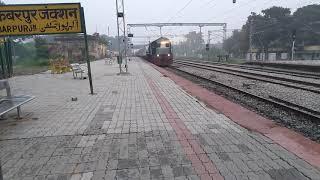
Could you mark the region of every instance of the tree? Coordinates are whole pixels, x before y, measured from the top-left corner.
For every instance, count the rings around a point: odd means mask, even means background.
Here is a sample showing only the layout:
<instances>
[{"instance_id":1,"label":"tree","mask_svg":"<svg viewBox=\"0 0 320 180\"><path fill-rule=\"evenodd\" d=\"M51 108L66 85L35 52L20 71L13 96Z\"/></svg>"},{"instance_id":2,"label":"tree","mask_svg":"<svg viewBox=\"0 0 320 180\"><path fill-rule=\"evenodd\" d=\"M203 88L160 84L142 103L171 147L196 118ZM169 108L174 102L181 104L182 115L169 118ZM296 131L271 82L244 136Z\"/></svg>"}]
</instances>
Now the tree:
<instances>
[{"instance_id":1,"label":"tree","mask_svg":"<svg viewBox=\"0 0 320 180\"><path fill-rule=\"evenodd\" d=\"M0 5L5 5L5 3L4 2L0 0Z\"/></svg>"},{"instance_id":2,"label":"tree","mask_svg":"<svg viewBox=\"0 0 320 180\"><path fill-rule=\"evenodd\" d=\"M320 18L319 20L320 14L320 5L310 5L297 9L297 10L293 15L294 21L291 27L292 30L296 30L297 36L297 44L306 45L319 45L320 43Z\"/></svg>"},{"instance_id":3,"label":"tree","mask_svg":"<svg viewBox=\"0 0 320 180\"><path fill-rule=\"evenodd\" d=\"M249 47L249 42L250 32L251 30L252 44L253 48L257 49L261 52L267 53L269 48L283 48L290 49L292 40L291 36L293 20L290 9L281 7L274 6L270 8L263 10L261 14L253 13L248 17L246 23L239 32L234 32L232 36L223 43L225 43L224 47L229 53L238 54L239 56L239 50L244 53L248 51Z\"/></svg>"},{"instance_id":4,"label":"tree","mask_svg":"<svg viewBox=\"0 0 320 180\"><path fill-rule=\"evenodd\" d=\"M189 32L186 36L185 34L186 41L185 43L191 48L189 49L194 48L192 49L197 50L201 49L201 45L204 44L204 40L202 38L202 34L200 32L198 33L195 31L191 31L193 32Z\"/></svg>"},{"instance_id":5,"label":"tree","mask_svg":"<svg viewBox=\"0 0 320 180\"><path fill-rule=\"evenodd\" d=\"M249 45L249 40L247 35L248 33L246 27L245 27L241 30L235 30L230 38L226 39L223 44L223 48L228 52L226 53L232 54L237 57L239 57L246 53L248 51Z\"/></svg>"},{"instance_id":6,"label":"tree","mask_svg":"<svg viewBox=\"0 0 320 180\"><path fill-rule=\"evenodd\" d=\"M288 8L286 8L274 6L273 7L263 10L262 9L262 13L263 13L265 18L270 19L284 19L286 17L290 16L291 12L292 11Z\"/></svg>"},{"instance_id":7,"label":"tree","mask_svg":"<svg viewBox=\"0 0 320 180\"><path fill-rule=\"evenodd\" d=\"M100 37L103 41L103 42L107 43L109 50L116 51L118 51L118 39L117 37L113 37L109 36L103 34L103 35L100 36ZM123 40L123 36L121 36L122 41Z\"/></svg>"},{"instance_id":8,"label":"tree","mask_svg":"<svg viewBox=\"0 0 320 180\"><path fill-rule=\"evenodd\" d=\"M17 56L19 60L21 59L25 59L25 57L29 57L34 58L35 53L36 55L36 50L34 44L35 46L34 42L23 43L21 42L15 42L14 49L15 47L15 56Z\"/></svg>"},{"instance_id":9,"label":"tree","mask_svg":"<svg viewBox=\"0 0 320 180\"><path fill-rule=\"evenodd\" d=\"M291 12L290 9L286 8L278 7L275 6L268 9L263 10L261 15L253 14L248 18L253 21L253 45L262 51L267 52L270 47L277 48L286 48L290 47L291 38L290 33L290 28L289 28L292 23L292 17L290 16Z\"/></svg>"},{"instance_id":10,"label":"tree","mask_svg":"<svg viewBox=\"0 0 320 180\"><path fill-rule=\"evenodd\" d=\"M34 38L35 43L36 53L37 58L39 58L48 59L49 57L49 53L47 43L45 39L39 36L38 36Z\"/></svg>"},{"instance_id":11,"label":"tree","mask_svg":"<svg viewBox=\"0 0 320 180\"><path fill-rule=\"evenodd\" d=\"M186 56L184 55L191 57L196 56L203 53L204 45L204 40L200 37L202 36L200 32L198 34L196 31L192 31L185 35L185 40L181 42L177 45L173 45L173 50L175 54L179 56L179 55Z\"/></svg>"}]
</instances>

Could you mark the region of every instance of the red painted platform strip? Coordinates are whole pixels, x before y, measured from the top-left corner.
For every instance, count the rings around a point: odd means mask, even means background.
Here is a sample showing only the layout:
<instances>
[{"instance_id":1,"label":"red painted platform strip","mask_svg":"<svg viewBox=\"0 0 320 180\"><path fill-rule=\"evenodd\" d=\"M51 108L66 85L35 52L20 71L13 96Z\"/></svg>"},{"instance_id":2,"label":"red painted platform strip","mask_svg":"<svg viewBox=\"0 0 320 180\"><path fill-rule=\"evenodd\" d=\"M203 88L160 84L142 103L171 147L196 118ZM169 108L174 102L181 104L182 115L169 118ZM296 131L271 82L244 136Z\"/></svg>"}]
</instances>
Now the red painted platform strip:
<instances>
[{"instance_id":1,"label":"red painted platform strip","mask_svg":"<svg viewBox=\"0 0 320 180\"><path fill-rule=\"evenodd\" d=\"M200 178L204 180L222 180L224 179L219 173L216 167L201 147L196 141L189 129L185 126L184 122L180 119L166 98L161 92L158 87L154 84L153 80L149 78L146 74L144 74L146 79L156 98L164 112L169 122L176 134L178 139L184 150L188 158L192 163L193 168Z\"/></svg>"},{"instance_id":2,"label":"red painted platform strip","mask_svg":"<svg viewBox=\"0 0 320 180\"><path fill-rule=\"evenodd\" d=\"M222 113L238 124L250 130L258 132L263 134L271 139L276 143L280 145L312 165L320 168L320 144L311 140L296 132L287 128L279 126L274 122L269 119L263 117L256 113L245 108L238 104L232 102L184 78L162 68L149 63L153 67L163 74L171 79L189 93L216 110Z\"/></svg>"}]
</instances>

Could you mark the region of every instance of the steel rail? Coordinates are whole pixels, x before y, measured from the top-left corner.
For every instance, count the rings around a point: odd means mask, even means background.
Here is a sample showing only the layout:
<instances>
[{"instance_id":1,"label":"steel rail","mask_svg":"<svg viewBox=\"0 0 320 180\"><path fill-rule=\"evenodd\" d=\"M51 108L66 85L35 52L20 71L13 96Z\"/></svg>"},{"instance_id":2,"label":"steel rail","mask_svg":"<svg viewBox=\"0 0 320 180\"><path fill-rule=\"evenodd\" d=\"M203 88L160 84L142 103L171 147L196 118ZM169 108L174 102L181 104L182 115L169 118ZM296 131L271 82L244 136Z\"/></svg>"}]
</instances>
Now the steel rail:
<instances>
[{"instance_id":1,"label":"steel rail","mask_svg":"<svg viewBox=\"0 0 320 180\"><path fill-rule=\"evenodd\" d=\"M310 73L305 72L293 71L282 69L266 68L251 66L246 65L230 64L216 62L204 61L200 62L199 60L189 59L176 59L176 61L184 61L182 62L188 61L204 63L208 63L213 65L222 66L233 67L243 69L245 69L259 71L270 73L287 75L299 77L316 79L320 79L320 74Z\"/></svg>"},{"instance_id":2,"label":"steel rail","mask_svg":"<svg viewBox=\"0 0 320 180\"><path fill-rule=\"evenodd\" d=\"M266 75L262 75L261 77L256 77L260 75L257 73L237 72L235 69L235 73L233 70L227 69L222 69L224 68L219 69L219 67L213 67L209 65L205 64L194 63L186 62L174 62L177 64L193 67L206 70L218 72L232 75L249 79L266 82L281 85L292 88L299 89L312 92L315 93L320 94L320 84L316 84L308 82L302 81L296 81L292 79L288 80L289 79L283 78L275 78L272 76L270 77ZM295 84L299 84L303 86L298 86ZM287 80L290 82L288 84ZM249 74L250 75L245 75L245 74ZM293 84L289 84L290 83L295 83ZM206 67L203 66L205 65ZM274 80L269 80L272 79Z\"/></svg>"},{"instance_id":3,"label":"steel rail","mask_svg":"<svg viewBox=\"0 0 320 180\"><path fill-rule=\"evenodd\" d=\"M241 73L245 74L254 75L256 76L257 75L259 76L268 78L273 79L285 81L289 82L298 83L302 84L316 87L320 87L320 84L311 82L307 82L305 81L292 79L281 77L274 76L261 74L260 73L252 72L242 71L244 70L231 69L227 67L218 66L205 64L203 63L195 62L191 62L179 61L176 63L188 63L198 65L203 65L214 68L217 68L229 71Z\"/></svg>"},{"instance_id":4,"label":"steel rail","mask_svg":"<svg viewBox=\"0 0 320 180\"><path fill-rule=\"evenodd\" d=\"M270 99L247 92L237 88L211 79L196 75L191 73L172 66L173 69L189 75L203 80L232 90L250 97L253 98L257 99L263 102L268 103L280 108L295 112L296 113L303 115L309 118L312 122L319 123L320 121L320 115L319 117L320 112L319 112L309 109L305 107L301 108L303 106L295 105L293 104L284 100L276 99L274 100ZM319 115L314 115L317 114Z\"/></svg>"}]
</instances>

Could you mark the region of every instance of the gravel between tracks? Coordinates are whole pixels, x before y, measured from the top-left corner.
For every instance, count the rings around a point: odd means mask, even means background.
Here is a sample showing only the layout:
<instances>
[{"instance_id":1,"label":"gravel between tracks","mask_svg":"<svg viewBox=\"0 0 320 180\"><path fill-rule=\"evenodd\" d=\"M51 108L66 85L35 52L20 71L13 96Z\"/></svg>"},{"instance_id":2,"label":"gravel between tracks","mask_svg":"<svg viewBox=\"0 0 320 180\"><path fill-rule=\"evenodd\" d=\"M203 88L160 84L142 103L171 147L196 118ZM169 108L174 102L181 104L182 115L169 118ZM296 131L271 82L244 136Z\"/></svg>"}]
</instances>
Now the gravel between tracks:
<instances>
[{"instance_id":1,"label":"gravel between tracks","mask_svg":"<svg viewBox=\"0 0 320 180\"><path fill-rule=\"evenodd\" d=\"M181 76L182 76L200 85L237 103L239 103L260 114L273 120L281 125L302 133L307 137L313 140L320 142L320 122L316 124L301 115L295 113L282 110L270 104L265 103L229 89L200 79L170 68L170 70ZM201 70L189 67L180 67L181 70L217 81L245 90L260 96L267 97L271 95L281 99L319 111L320 95L315 93L308 92L301 90L296 90L278 85L250 80L243 78L225 74L206 70ZM243 83L250 84L250 89L244 88Z\"/></svg>"},{"instance_id":2,"label":"gravel between tracks","mask_svg":"<svg viewBox=\"0 0 320 180\"><path fill-rule=\"evenodd\" d=\"M216 68L223 71L231 71L235 70L234 74L235 73L238 73L246 75L248 75L244 73L251 73L265 75L267 76L279 78L284 78L294 80L299 80L299 81L312 83L319 84L320 86L320 80L318 79L309 78L293 76L289 75L282 74L278 74L269 72L265 72L257 70L252 70L236 67L219 66L213 65L208 66L211 67ZM236 71L240 71L241 72L236 72ZM256 76L259 77L258 75ZM188 63L187 61L186 63ZM200 63L199 65L201 65Z\"/></svg>"},{"instance_id":3,"label":"gravel between tracks","mask_svg":"<svg viewBox=\"0 0 320 180\"><path fill-rule=\"evenodd\" d=\"M245 67L240 68L242 69L251 68L256 69L258 72L261 68L261 70L265 70L269 71L278 72L276 71L280 72L281 75L283 72L288 73L297 74L301 73L303 74L307 73L309 75L316 76L320 77L320 73L314 72L308 72L300 70L285 69L281 68L275 68L262 66L250 65L241 65Z\"/></svg>"},{"instance_id":4,"label":"gravel between tracks","mask_svg":"<svg viewBox=\"0 0 320 180\"><path fill-rule=\"evenodd\" d=\"M185 67L181 66L180 69L191 73L197 75L211 79L237 88L267 98L270 96L276 97L293 103L299 105L318 111L320 111L320 94L315 93L302 90L298 89L295 89L275 84L263 82L240 77L208 70L199 69L191 67Z\"/></svg>"},{"instance_id":5,"label":"gravel between tracks","mask_svg":"<svg viewBox=\"0 0 320 180\"><path fill-rule=\"evenodd\" d=\"M193 62L198 63L202 63L214 65L219 66L229 67L233 68L237 68L243 70L249 70L246 68L253 68L254 70L250 69L253 71L264 72L266 71L261 71L259 70L275 71L271 73L278 72L280 72L281 76L285 70L287 72L285 73L290 73L294 74L298 73L307 73L307 74L320 77L320 73L317 71L306 71L294 69L289 69L278 67L272 67L266 66L263 64L259 65L243 64L223 64L223 61L222 63L210 61L196 60L194 58L190 59L186 59L182 58L181 59L177 59L175 60L182 61ZM276 73L274 74L278 74L280 73ZM297 77L296 75L295 77Z\"/></svg>"},{"instance_id":6,"label":"gravel between tracks","mask_svg":"<svg viewBox=\"0 0 320 180\"><path fill-rule=\"evenodd\" d=\"M255 73L259 74L264 75L275 77L285 78L289 79L302 81L307 82L313 83L320 84L320 80L319 79L315 79L300 77L292 76L290 75L278 74L267 72L260 71L258 70L254 70L242 69L231 67L223 67L226 68L229 70L236 70L240 71L239 70L243 72L248 72Z\"/></svg>"}]
</instances>

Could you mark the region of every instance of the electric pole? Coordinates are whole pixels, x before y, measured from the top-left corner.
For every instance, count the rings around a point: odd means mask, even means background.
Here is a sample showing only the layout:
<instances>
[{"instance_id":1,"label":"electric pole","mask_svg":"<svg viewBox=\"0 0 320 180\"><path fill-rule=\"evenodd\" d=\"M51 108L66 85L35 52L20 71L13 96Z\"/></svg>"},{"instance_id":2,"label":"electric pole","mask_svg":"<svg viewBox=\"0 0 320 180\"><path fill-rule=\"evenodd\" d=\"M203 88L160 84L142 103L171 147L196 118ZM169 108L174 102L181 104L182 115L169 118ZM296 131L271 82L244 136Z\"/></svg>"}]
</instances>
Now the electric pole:
<instances>
[{"instance_id":1,"label":"electric pole","mask_svg":"<svg viewBox=\"0 0 320 180\"><path fill-rule=\"evenodd\" d=\"M227 38L227 25L226 23L223 27L223 43Z\"/></svg>"},{"instance_id":2,"label":"electric pole","mask_svg":"<svg viewBox=\"0 0 320 180\"><path fill-rule=\"evenodd\" d=\"M159 27L160 33L160 37L163 37L162 30L162 26Z\"/></svg>"},{"instance_id":3,"label":"electric pole","mask_svg":"<svg viewBox=\"0 0 320 180\"><path fill-rule=\"evenodd\" d=\"M202 39L203 41L202 27L203 26L199 26L200 28L200 50L204 49L203 48ZM201 60L203 57L202 58L203 54L204 53L201 53Z\"/></svg>"},{"instance_id":4,"label":"electric pole","mask_svg":"<svg viewBox=\"0 0 320 180\"><path fill-rule=\"evenodd\" d=\"M126 30L125 17L125 13L124 0L116 0L117 20L117 25L118 43L118 49L119 53L118 60L120 71L121 74L122 72L122 67L121 67L123 59L125 60L125 64L126 72L128 72L127 53L127 41ZM122 40L120 36L121 34L121 30L122 32L123 39ZM120 3L117 1L121 1Z\"/></svg>"},{"instance_id":5,"label":"electric pole","mask_svg":"<svg viewBox=\"0 0 320 180\"><path fill-rule=\"evenodd\" d=\"M249 40L249 46L250 56L250 60L251 62L253 58L252 57L252 48L253 50L252 45L253 47L252 43L253 39L252 40L253 32L253 19L250 20L250 25Z\"/></svg>"},{"instance_id":6,"label":"electric pole","mask_svg":"<svg viewBox=\"0 0 320 180\"><path fill-rule=\"evenodd\" d=\"M292 33L292 51L291 60L293 61L294 60L295 48L296 34L296 30L293 30Z\"/></svg>"},{"instance_id":7,"label":"electric pole","mask_svg":"<svg viewBox=\"0 0 320 180\"><path fill-rule=\"evenodd\" d=\"M209 31L208 32L208 39L206 47L206 50L208 54L208 62L210 59L210 49L211 37L211 33L213 32Z\"/></svg>"}]
</instances>

